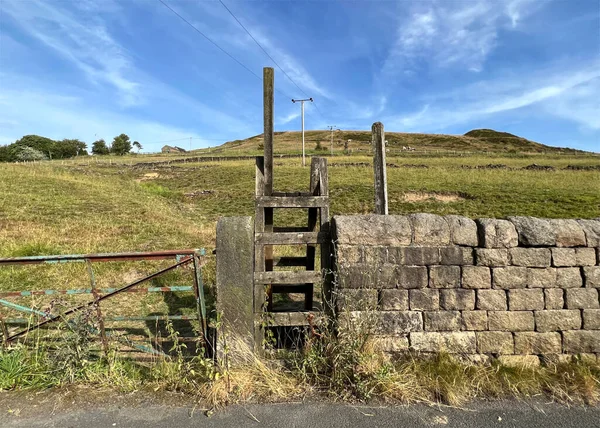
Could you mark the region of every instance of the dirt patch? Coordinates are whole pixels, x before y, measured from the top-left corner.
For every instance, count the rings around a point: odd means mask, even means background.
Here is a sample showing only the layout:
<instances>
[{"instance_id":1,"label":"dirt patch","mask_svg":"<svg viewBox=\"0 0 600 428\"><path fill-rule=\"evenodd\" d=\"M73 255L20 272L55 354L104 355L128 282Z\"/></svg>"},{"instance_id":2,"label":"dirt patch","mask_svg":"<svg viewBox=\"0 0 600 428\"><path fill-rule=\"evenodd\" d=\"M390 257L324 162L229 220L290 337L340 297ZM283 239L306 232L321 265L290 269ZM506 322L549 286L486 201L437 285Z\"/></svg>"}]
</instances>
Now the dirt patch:
<instances>
[{"instance_id":1,"label":"dirt patch","mask_svg":"<svg viewBox=\"0 0 600 428\"><path fill-rule=\"evenodd\" d=\"M211 195L215 193L214 190L196 190L198 191L188 192L190 193L185 193L184 196L188 198L195 198L204 196Z\"/></svg>"},{"instance_id":2,"label":"dirt patch","mask_svg":"<svg viewBox=\"0 0 600 428\"><path fill-rule=\"evenodd\" d=\"M457 193L444 193L422 192L407 192L403 194L402 199L403 202L415 203L420 202L431 202L433 201L437 202L448 203L455 202L468 199L466 197Z\"/></svg>"},{"instance_id":3,"label":"dirt patch","mask_svg":"<svg viewBox=\"0 0 600 428\"><path fill-rule=\"evenodd\" d=\"M523 168L523 169L528 170L548 171L552 171L556 169L552 166L548 165L539 165L534 163Z\"/></svg>"},{"instance_id":4,"label":"dirt patch","mask_svg":"<svg viewBox=\"0 0 600 428\"><path fill-rule=\"evenodd\" d=\"M151 172L153 173L147 173L145 174L141 177L135 180L137 183L147 181L158 179L160 176L160 174L156 172Z\"/></svg>"}]
</instances>

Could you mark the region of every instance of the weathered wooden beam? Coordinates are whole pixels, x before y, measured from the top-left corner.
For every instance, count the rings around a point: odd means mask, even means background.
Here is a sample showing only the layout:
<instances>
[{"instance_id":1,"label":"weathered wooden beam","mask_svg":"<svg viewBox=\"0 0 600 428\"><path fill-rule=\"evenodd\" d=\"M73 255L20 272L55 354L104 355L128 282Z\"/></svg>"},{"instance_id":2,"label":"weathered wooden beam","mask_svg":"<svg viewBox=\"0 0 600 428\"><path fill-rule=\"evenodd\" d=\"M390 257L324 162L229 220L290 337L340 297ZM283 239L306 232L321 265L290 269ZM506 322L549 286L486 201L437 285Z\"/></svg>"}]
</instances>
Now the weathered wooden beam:
<instances>
[{"instance_id":1,"label":"weathered wooden beam","mask_svg":"<svg viewBox=\"0 0 600 428\"><path fill-rule=\"evenodd\" d=\"M272 271L270 272L255 272L254 277L255 283L272 284L287 284L310 283L319 283L322 279L321 271Z\"/></svg>"},{"instance_id":2,"label":"weathered wooden beam","mask_svg":"<svg viewBox=\"0 0 600 428\"><path fill-rule=\"evenodd\" d=\"M263 70L263 95L264 131L264 195L271 196L273 189L273 149L274 127L274 69L266 66Z\"/></svg>"},{"instance_id":3,"label":"weathered wooden beam","mask_svg":"<svg viewBox=\"0 0 600 428\"><path fill-rule=\"evenodd\" d=\"M372 141L374 153L375 196L375 213L386 215L388 214L388 203L387 182L386 163L385 140L384 126L381 122L377 122L372 125Z\"/></svg>"},{"instance_id":4,"label":"weathered wooden beam","mask_svg":"<svg viewBox=\"0 0 600 428\"><path fill-rule=\"evenodd\" d=\"M289 245L312 244L318 244L330 242L330 236L328 232L315 232L293 233L290 232L286 233L271 233L266 232L262 233L256 233L255 238L257 245L261 244L266 245Z\"/></svg>"},{"instance_id":5,"label":"weathered wooden beam","mask_svg":"<svg viewBox=\"0 0 600 428\"><path fill-rule=\"evenodd\" d=\"M300 326L319 325L326 320L321 313L313 311L306 311L302 312L273 312L270 316L271 318L270 323L272 327L281 326L281 327L288 326Z\"/></svg>"},{"instance_id":6,"label":"weathered wooden beam","mask_svg":"<svg viewBox=\"0 0 600 428\"><path fill-rule=\"evenodd\" d=\"M283 197L296 196L312 196L313 194L309 192L272 192L272 196L279 196Z\"/></svg>"},{"instance_id":7,"label":"weathered wooden beam","mask_svg":"<svg viewBox=\"0 0 600 428\"><path fill-rule=\"evenodd\" d=\"M256 197L256 204L263 207L278 208L319 208L328 205L328 197L322 196L292 196L286 197L266 196Z\"/></svg>"}]
</instances>

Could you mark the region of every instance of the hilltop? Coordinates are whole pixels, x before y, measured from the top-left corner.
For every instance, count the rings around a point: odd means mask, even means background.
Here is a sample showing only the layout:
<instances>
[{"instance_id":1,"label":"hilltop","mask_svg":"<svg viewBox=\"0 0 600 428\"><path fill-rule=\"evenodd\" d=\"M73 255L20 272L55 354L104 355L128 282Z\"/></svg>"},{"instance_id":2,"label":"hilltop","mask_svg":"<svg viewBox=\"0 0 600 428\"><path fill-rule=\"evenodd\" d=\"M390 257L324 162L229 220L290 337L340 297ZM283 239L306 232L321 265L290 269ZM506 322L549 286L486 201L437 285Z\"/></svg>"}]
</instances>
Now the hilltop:
<instances>
[{"instance_id":1,"label":"hilltop","mask_svg":"<svg viewBox=\"0 0 600 428\"><path fill-rule=\"evenodd\" d=\"M386 138L390 151L400 151L412 149L416 151L448 151L471 152L517 153L576 153L580 151L574 149L553 147L529 140L509 133L486 129L475 129L461 135L386 132ZM371 139L371 131L351 131L342 130L333 132L334 152L343 152L346 143L349 150L353 152L369 150ZM241 140L230 141L212 150L214 152L248 152L262 150L263 136L260 134ZM275 132L275 140L275 153L298 152L301 148L301 132L296 131ZM306 149L313 152L319 143L324 151L329 151L331 134L329 130L313 130L305 132Z\"/></svg>"}]
</instances>

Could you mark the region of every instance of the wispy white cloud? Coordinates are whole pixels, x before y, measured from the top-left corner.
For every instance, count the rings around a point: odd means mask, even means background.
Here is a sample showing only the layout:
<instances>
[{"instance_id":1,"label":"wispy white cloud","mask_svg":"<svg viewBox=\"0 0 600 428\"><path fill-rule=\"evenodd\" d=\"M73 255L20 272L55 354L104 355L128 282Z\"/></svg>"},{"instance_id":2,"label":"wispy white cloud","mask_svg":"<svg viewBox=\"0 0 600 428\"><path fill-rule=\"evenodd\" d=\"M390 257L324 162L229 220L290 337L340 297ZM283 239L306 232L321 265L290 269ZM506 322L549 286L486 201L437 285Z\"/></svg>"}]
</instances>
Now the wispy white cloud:
<instances>
[{"instance_id":1,"label":"wispy white cloud","mask_svg":"<svg viewBox=\"0 0 600 428\"><path fill-rule=\"evenodd\" d=\"M107 83L118 91L122 106L130 106L139 104L143 101L140 83L134 77L135 69L128 53L108 32L106 25L98 13L100 6L114 10L115 4L111 2L89 2L76 3L82 13L76 17L64 3L30 0L3 2L3 12L13 18L14 23L20 26L21 30L39 40L81 70L89 80L95 84Z\"/></svg>"},{"instance_id":2,"label":"wispy white cloud","mask_svg":"<svg viewBox=\"0 0 600 428\"><path fill-rule=\"evenodd\" d=\"M287 115L280 117L278 117L275 121L277 125L285 125L297 119L301 116L301 112L294 112Z\"/></svg>"},{"instance_id":3,"label":"wispy white cloud","mask_svg":"<svg viewBox=\"0 0 600 428\"><path fill-rule=\"evenodd\" d=\"M456 67L479 73L483 68L486 59L496 45L499 31L503 29L516 28L520 21L542 5L544 1L520 0L474 0L463 2L454 1L442 2L417 2L405 17L399 19L395 40L383 67L384 74L413 73L424 66L447 67Z\"/></svg>"},{"instance_id":4,"label":"wispy white cloud","mask_svg":"<svg viewBox=\"0 0 600 428\"><path fill-rule=\"evenodd\" d=\"M392 127L408 131L442 130L453 125L465 123L483 117L487 117L531 106L535 106L548 114L575 122L585 128L600 129L600 104L598 100L600 85L600 63L594 62L583 67L579 70L570 70L560 67L526 76L507 76L493 80L487 80L464 86L448 93L423 97L423 106L416 111L401 115L389 116L385 119Z\"/></svg>"}]
</instances>

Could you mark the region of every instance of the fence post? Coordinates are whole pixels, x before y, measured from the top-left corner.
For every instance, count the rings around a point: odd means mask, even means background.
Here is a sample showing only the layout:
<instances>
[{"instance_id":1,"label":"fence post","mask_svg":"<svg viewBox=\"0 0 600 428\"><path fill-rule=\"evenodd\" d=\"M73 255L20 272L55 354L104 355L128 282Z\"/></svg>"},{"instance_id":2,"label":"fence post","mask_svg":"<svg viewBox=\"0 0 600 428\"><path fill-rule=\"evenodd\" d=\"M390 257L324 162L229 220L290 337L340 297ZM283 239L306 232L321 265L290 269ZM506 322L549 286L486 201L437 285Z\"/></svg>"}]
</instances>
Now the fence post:
<instances>
[{"instance_id":1,"label":"fence post","mask_svg":"<svg viewBox=\"0 0 600 428\"><path fill-rule=\"evenodd\" d=\"M224 344L226 339L227 346L232 353L229 357L233 359L245 357L249 352L253 352L255 347L254 308L254 223L252 217L222 217L217 224L216 238L217 262L217 309L221 316L224 336L217 340L219 356L224 356Z\"/></svg>"},{"instance_id":2,"label":"fence post","mask_svg":"<svg viewBox=\"0 0 600 428\"><path fill-rule=\"evenodd\" d=\"M98 318L98 323L104 352L107 359L109 355L108 344L102 312L100 307L100 303L98 300L99 295L97 290L96 283L91 261L88 259L85 260L89 276L90 276L91 288L95 301L96 310Z\"/></svg>"},{"instance_id":3,"label":"fence post","mask_svg":"<svg viewBox=\"0 0 600 428\"><path fill-rule=\"evenodd\" d=\"M374 153L374 176L375 198L375 213L384 215L388 214L387 174L386 171L386 155L384 126L381 122L377 122L372 125L372 141Z\"/></svg>"}]
</instances>

